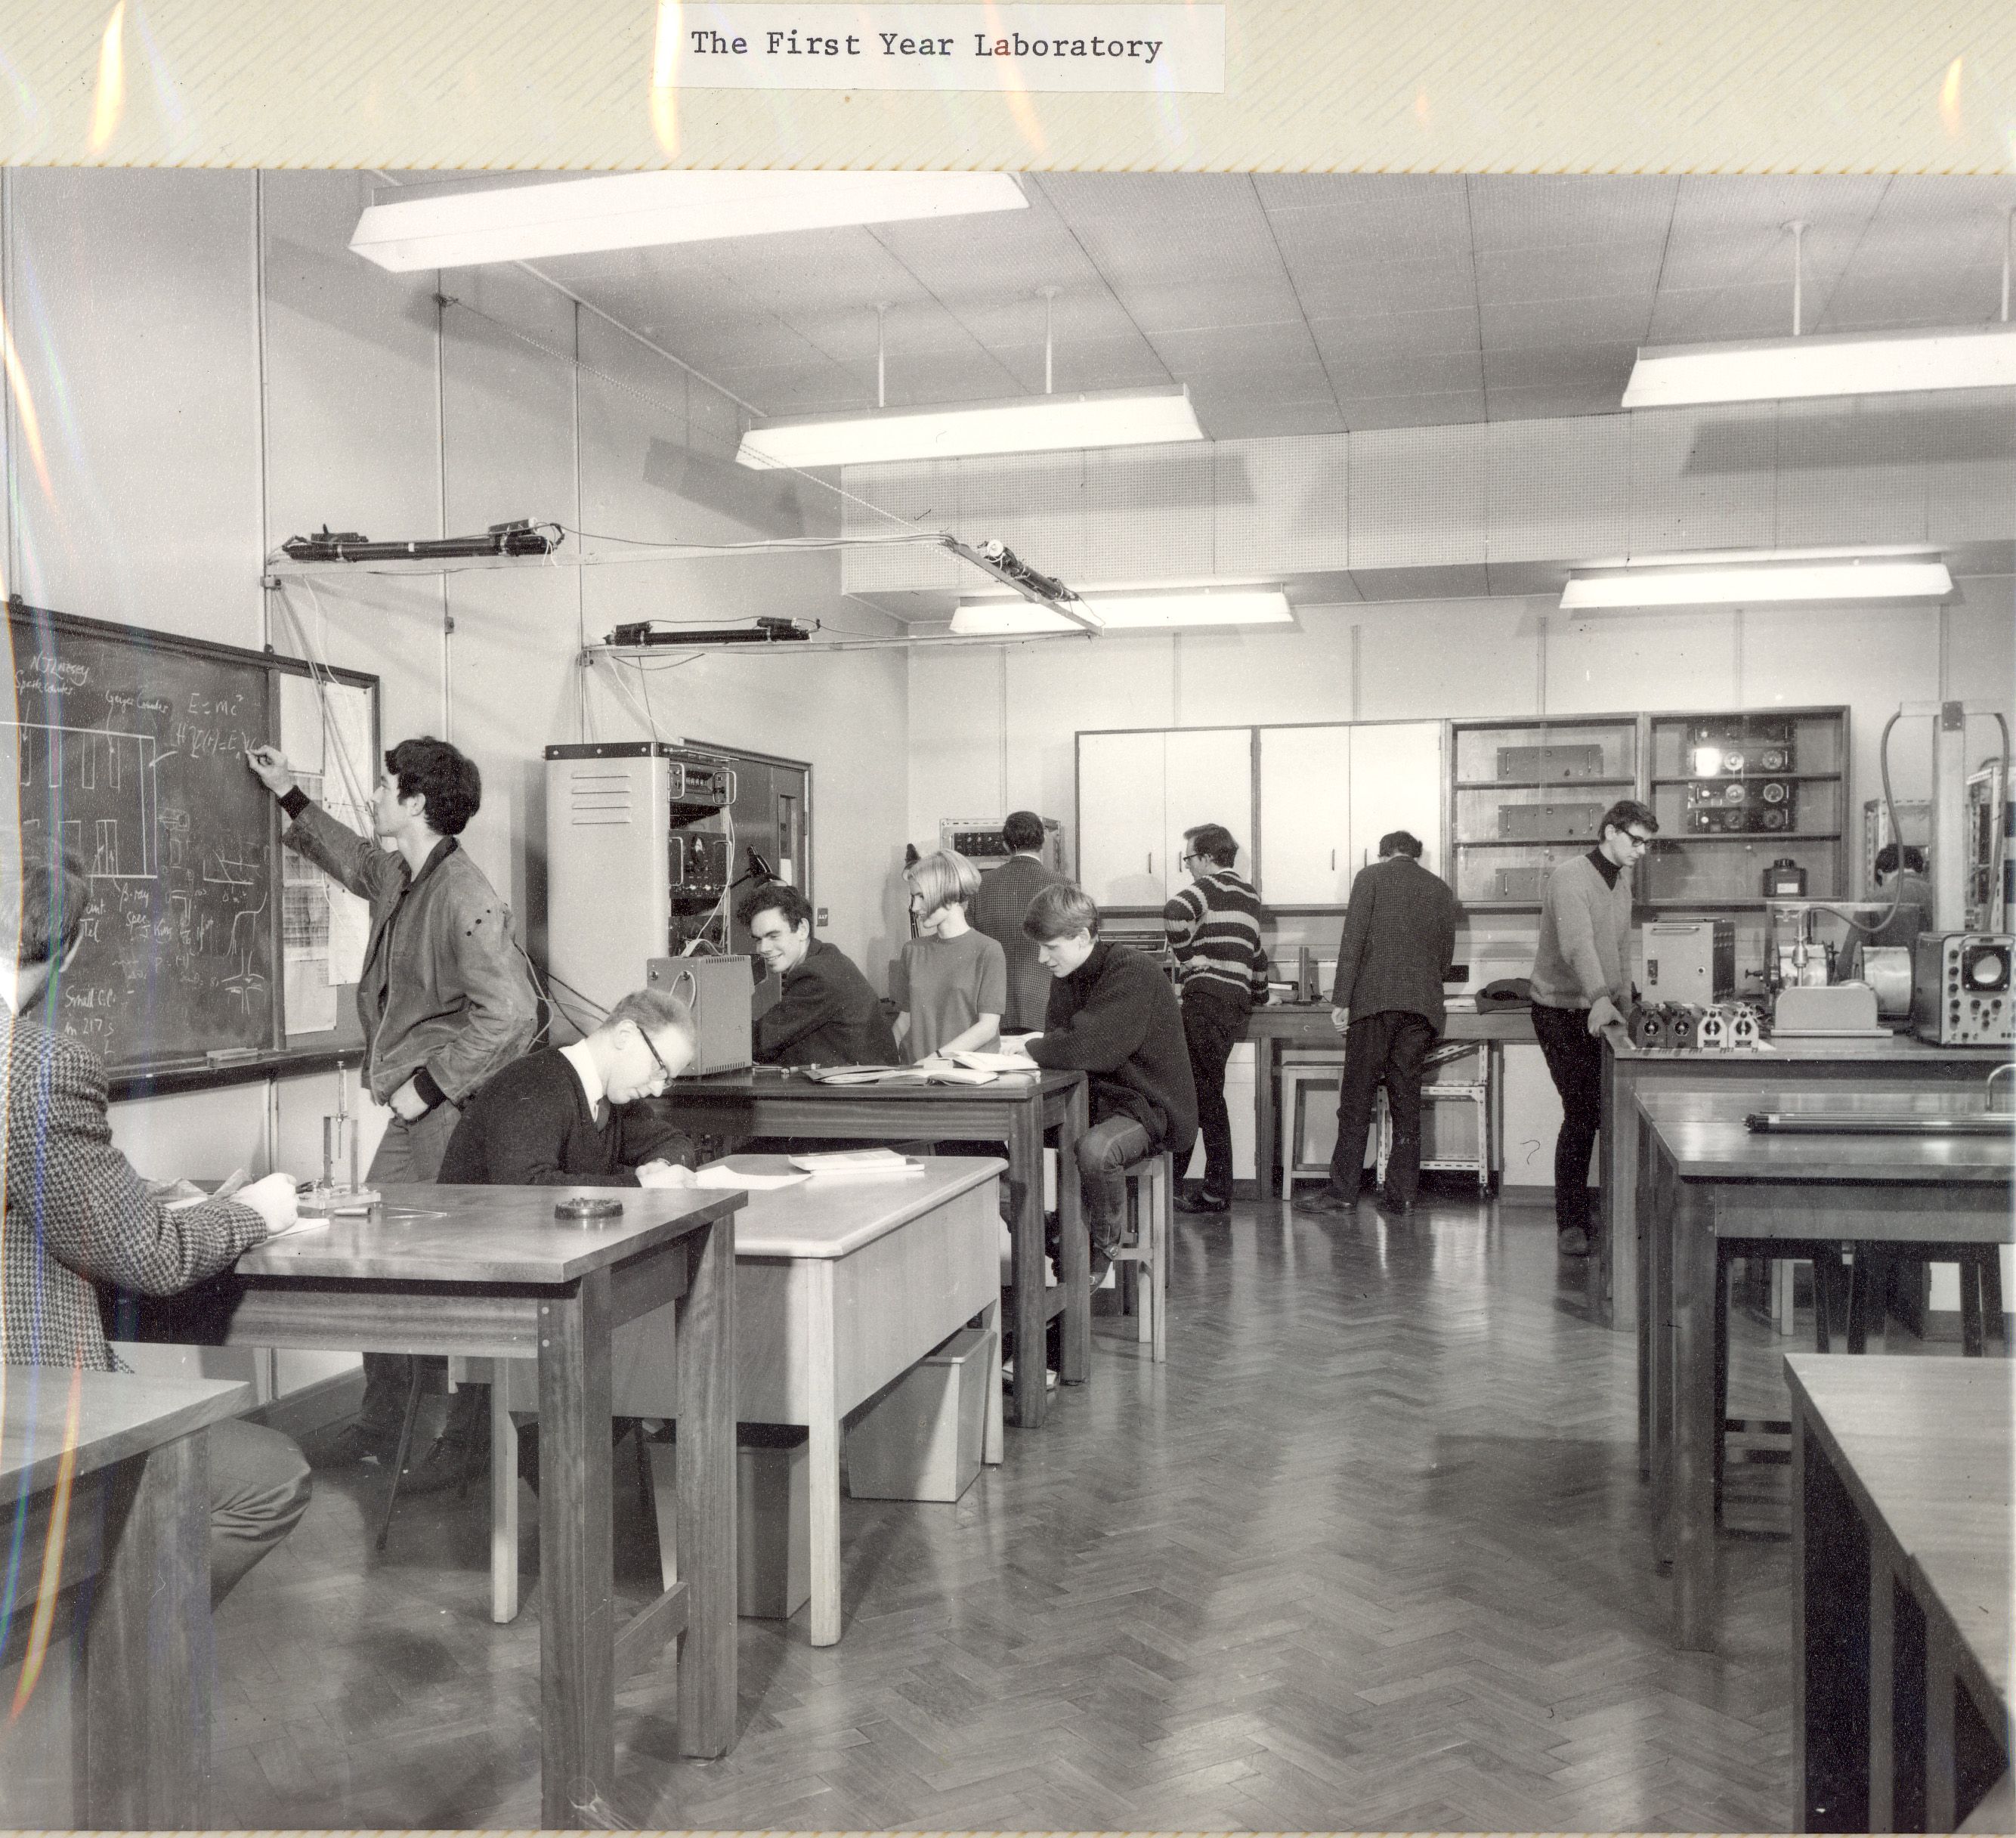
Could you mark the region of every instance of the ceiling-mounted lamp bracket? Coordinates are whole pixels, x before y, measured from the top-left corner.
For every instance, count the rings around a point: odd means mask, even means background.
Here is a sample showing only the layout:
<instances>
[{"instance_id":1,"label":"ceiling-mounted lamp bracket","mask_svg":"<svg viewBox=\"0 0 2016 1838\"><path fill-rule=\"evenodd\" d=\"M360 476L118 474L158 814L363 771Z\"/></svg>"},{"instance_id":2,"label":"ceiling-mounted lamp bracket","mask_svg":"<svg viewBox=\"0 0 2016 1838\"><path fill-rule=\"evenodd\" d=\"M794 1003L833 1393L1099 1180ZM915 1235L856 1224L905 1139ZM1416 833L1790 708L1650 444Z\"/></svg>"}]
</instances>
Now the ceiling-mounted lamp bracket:
<instances>
[{"instance_id":1,"label":"ceiling-mounted lamp bracket","mask_svg":"<svg viewBox=\"0 0 2016 1838\"><path fill-rule=\"evenodd\" d=\"M1793 303L1791 332L1794 337L1802 335L1802 234L1809 225L1805 220L1793 220L1783 226L1792 233L1795 243Z\"/></svg>"}]
</instances>

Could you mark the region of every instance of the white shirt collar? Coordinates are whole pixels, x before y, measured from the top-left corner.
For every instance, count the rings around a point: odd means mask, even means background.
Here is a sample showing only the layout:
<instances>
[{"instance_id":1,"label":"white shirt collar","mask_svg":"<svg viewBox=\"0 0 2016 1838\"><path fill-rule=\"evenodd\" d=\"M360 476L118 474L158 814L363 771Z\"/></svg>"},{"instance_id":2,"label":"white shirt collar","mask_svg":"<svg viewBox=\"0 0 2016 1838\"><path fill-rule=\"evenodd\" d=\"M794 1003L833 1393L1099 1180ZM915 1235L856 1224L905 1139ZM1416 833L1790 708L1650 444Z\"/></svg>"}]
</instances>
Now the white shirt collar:
<instances>
[{"instance_id":1,"label":"white shirt collar","mask_svg":"<svg viewBox=\"0 0 2016 1838\"><path fill-rule=\"evenodd\" d=\"M582 1087L592 1112L598 1108L606 1099L606 1088L585 1040L562 1046L559 1050L573 1069Z\"/></svg>"}]
</instances>

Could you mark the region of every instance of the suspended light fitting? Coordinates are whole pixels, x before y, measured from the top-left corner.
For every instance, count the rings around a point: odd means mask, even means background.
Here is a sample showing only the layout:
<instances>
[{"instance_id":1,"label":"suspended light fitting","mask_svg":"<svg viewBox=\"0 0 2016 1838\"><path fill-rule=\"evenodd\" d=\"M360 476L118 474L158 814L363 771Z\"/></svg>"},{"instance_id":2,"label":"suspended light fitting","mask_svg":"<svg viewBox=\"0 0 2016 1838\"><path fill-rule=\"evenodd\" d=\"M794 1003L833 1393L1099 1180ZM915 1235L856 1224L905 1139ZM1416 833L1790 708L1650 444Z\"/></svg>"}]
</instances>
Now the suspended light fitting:
<instances>
[{"instance_id":1,"label":"suspended light fitting","mask_svg":"<svg viewBox=\"0 0 2016 1838\"><path fill-rule=\"evenodd\" d=\"M1567 582L1560 604L1564 611L1695 606L1742 606L1771 604L1939 599L1952 593L1952 578L1942 559L1921 550L1823 550L1639 558L1579 572Z\"/></svg>"},{"instance_id":2,"label":"suspended light fitting","mask_svg":"<svg viewBox=\"0 0 2016 1838\"><path fill-rule=\"evenodd\" d=\"M873 411L758 420L744 434L736 456L739 464L754 469L804 468L1189 441L1204 438L1186 387L1177 384L1152 389L1053 394L1054 290L1046 289L1045 395L927 407L887 408L884 321L887 303L878 304L877 408Z\"/></svg>"},{"instance_id":3,"label":"suspended light fitting","mask_svg":"<svg viewBox=\"0 0 2016 1838\"><path fill-rule=\"evenodd\" d=\"M627 248L1023 209L1028 200L1011 175L995 172L660 171L448 190L374 203L362 214L350 244L352 251L386 268L400 272L530 260Z\"/></svg>"},{"instance_id":4,"label":"suspended light fitting","mask_svg":"<svg viewBox=\"0 0 2016 1838\"><path fill-rule=\"evenodd\" d=\"M2010 230L2005 218L2001 323L1978 326L1811 336L1802 334L1802 222L1787 224L1795 242L1792 333L1787 338L1640 348L1621 405L1625 410L1643 408L1982 387L2016 387L2016 325L2009 324Z\"/></svg>"},{"instance_id":5,"label":"suspended light fitting","mask_svg":"<svg viewBox=\"0 0 2016 1838\"><path fill-rule=\"evenodd\" d=\"M1107 631L1170 629L1293 624L1293 617L1284 593L1276 587L1085 594L1081 602ZM994 599L962 600L952 618L950 632L960 636L1006 636L1071 631L1073 622L1041 606L1017 600Z\"/></svg>"}]
</instances>

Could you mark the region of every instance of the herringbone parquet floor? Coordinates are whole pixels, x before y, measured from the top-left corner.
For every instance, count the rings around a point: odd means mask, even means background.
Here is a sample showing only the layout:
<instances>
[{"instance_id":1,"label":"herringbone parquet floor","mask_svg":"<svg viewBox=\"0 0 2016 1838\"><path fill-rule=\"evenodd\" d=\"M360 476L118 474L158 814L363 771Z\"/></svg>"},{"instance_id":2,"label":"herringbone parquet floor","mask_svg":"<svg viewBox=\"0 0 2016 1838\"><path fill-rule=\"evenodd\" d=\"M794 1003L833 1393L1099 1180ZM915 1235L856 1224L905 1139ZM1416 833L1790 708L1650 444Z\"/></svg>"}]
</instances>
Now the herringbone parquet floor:
<instances>
[{"instance_id":1,"label":"herringbone parquet floor","mask_svg":"<svg viewBox=\"0 0 2016 1838\"><path fill-rule=\"evenodd\" d=\"M840 1646L815 1652L797 1622L740 1624L744 1728L731 1756L709 1764L677 1760L670 1679L646 1674L621 1693L617 1815L642 1825L729 1828L1777 1829L1789 1816L1788 1547L1758 1536L1723 1541L1728 1615L1716 1656L1677 1655L1666 1640L1668 1587L1654 1572L1634 1442L1633 1339L1587 1319L1579 1267L1557 1260L1544 1207L1431 1198L1415 1223L1320 1224L1242 1203L1229 1223L1180 1222L1170 1360L1159 1370L1103 1321L1092 1386L1066 1390L1042 1433L1010 1432L1008 1457L956 1506L849 1502L843 1511L848 1629ZM403 1508L384 1559L370 1553L373 1484L327 1475L302 1530L222 1611L218 1818L236 1826L521 1825L537 1821L537 1582L515 1627L489 1624L481 1490ZM1738 1317L1737 1404L1769 1403L1782 1342ZM652 1563L635 1497L619 1484L619 1577L645 1584ZM1738 1479L1739 1517L1783 1526L1783 1468Z\"/></svg>"}]
</instances>

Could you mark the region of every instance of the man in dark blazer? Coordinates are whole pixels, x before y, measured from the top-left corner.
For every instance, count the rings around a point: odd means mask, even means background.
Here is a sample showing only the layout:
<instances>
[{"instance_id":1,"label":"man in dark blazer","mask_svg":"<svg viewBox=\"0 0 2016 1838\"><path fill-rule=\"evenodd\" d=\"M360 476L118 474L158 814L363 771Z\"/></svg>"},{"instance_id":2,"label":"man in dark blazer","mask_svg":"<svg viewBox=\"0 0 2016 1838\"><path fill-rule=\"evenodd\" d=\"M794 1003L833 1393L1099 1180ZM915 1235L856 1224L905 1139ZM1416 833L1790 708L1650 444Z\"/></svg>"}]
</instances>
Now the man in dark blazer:
<instances>
[{"instance_id":1,"label":"man in dark blazer","mask_svg":"<svg viewBox=\"0 0 2016 1838\"><path fill-rule=\"evenodd\" d=\"M1395 1132L1383 1202L1388 1213L1404 1216L1413 1210L1419 1181L1422 1071L1426 1056L1445 1021L1442 978L1453 957L1458 903L1444 881L1420 866L1422 844L1402 830L1381 837L1377 863L1359 872L1351 888L1333 993L1333 1021L1345 1035L1346 1058L1341 1079L1337 1137L1328 1182L1320 1194L1296 1202L1296 1210L1321 1215L1347 1215L1356 1207L1375 1090L1384 1083Z\"/></svg>"},{"instance_id":2,"label":"man in dark blazer","mask_svg":"<svg viewBox=\"0 0 2016 1838\"><path fill-rule=\"evenodd\" d=\"M1000 1024L1003 1033L1038 1031L1045 1026L1053 978L1039 957L1037 944L1023 931L1023 921L1036 893L1067 879L1039 859L1046 831L1041 817L1027 810L1011 813L1003 823L1003 838L1013 853L999 866L983 874L980 892L969 907L968 917L974 928L1001 945L1008 964L1007 1000Z\"/></svg>"},{"instance_id":3,"label":"man in dark blazer","mask_svg":"<svg viewBox=\"0 0 2016 1838\"><path fill-rule=\"evenodd\" d=\"M115 1291L167 1298L229 1269L239 1255L296 1217L293 1178L276 1171L226 1200L165 1207L111 1142L103 1066L83 1043L45 1025L38 1005L75 953L92 894L81 864L29 838L21 845L18 876L11 860L0 863L0 1042L7 1078L0 1159L5 1171L5 1227L0 1227L0 1360L8 1365L118 1371L103 1324ZM298 1447L278 1431L232 1420L209 1428L211 1595L214 1604L291 1531L310 1501L310 1475Z\"/></svg>"}]
</instances>

